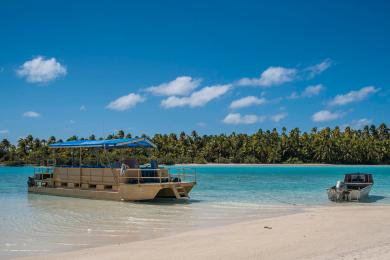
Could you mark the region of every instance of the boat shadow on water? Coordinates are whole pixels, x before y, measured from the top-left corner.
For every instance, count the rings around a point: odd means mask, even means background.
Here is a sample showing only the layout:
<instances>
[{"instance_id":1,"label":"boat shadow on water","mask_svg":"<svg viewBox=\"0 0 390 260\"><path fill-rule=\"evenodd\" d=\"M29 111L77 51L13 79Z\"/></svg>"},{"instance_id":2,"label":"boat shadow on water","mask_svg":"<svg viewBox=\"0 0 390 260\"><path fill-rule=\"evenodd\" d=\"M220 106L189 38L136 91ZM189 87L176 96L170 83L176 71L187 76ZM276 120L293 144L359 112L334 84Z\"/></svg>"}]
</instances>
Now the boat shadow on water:
<instances>
[{"instance_id":1,"label":"boat shadow on water","mask_svg":"<svg viewBox=\"0 0 390 260\"><path fill-rule=\"evenodd\" d=\"M130 202L131 203L143 204L154 205L169 205L188 204L201 203L202 201L203 200L193 199L188 199L178 200L174 198L157 198L152 200L140 201ZM128 202L126 202L126 203L130 203Z\"/></svg>"},{"instance_id":2,"label":"boat shadow on water","mask_svg":"<svg viewBox=\"0 0 390 260\"><path fill-rule=\"evenodd\" d=\"M195 204L203 202L203 200L195 199L183 199L179 200L174 198L156 198L152 200L134 201L121 201L101 200L97 200L100 201L114 203L136 204L140 205L144 204L145 205L184 205ZM54 203L64 203L64 201L68 201L71 203L76 200L82 204L95 199L86 198L70 197L54 196L42 194L35 194L27 193L27 199L31 206L36 206L41 204L39 203L44 203L44 204L49 202Z\"/></svg>"},{"instance_id":3,"label":"boat shadow on water","mask_svg":"<svg viewBox=\"0 0 390 260\"><path fill-rule=\"evenodd\" d=\"M368 198L360 201L362 203L374 203L385 199L388 197L376 195L370 195Z\"/></svg>"},{"instance_id":4,"label":"boat shadow on water","mask_svg":"<svg viewBox=\"0 0 390 260\"><path fill-rule=\"evenodd\" d=\"M342 204L344 205L349 204L354 205L355 203L362 204L367 204L374 203L374 204L381 201L390 198L388 197L376 195L371 195L366 198L362 199L358 201L354 201L353 203L350 203L350 201L337 201L336 205L337 204Z\"/></svg>"}]
</instances>

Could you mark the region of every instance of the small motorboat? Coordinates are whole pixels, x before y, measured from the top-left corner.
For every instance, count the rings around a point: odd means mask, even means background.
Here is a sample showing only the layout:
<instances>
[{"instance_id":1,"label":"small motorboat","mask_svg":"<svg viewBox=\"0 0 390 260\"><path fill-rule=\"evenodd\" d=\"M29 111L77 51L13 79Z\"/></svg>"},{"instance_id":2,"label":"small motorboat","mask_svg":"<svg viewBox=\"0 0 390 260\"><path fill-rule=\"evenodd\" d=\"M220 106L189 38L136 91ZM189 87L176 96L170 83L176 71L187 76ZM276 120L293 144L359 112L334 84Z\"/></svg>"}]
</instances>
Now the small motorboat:
<instances>
[{"instance_id":1,"label":"small motorboat","mask_svg":"<svg viewBox=\"0 0 390 260\"><path fill-rule=\"evenodd\" d=\"M332 188L327 189L327 192L329 200L338 202L341 201L359 201L367 199L374 183L373 179L372 174L362 173L352 173L348 174L345 174L344 181L337 181L336 185L331 187Z\"/></svg>"}]
</instances>

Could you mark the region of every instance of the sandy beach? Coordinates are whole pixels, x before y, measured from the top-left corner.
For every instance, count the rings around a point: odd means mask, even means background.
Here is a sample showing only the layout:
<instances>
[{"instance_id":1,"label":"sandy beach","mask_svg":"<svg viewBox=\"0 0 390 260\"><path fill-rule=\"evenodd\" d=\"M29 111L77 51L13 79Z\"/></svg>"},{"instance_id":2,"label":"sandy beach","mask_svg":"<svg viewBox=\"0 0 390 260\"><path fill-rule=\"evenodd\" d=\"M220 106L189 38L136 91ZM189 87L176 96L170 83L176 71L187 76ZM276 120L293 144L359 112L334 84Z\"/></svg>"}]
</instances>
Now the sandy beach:
<instances>
[{"instance_id":1,"label":"sandy beach","mask_svg":"<svg viewBox=\"0 0 390 260\"><path fill-rule=\"evenodd\" d=\"M380 205L348 204L339 204L332 206L328 206L308 208L301 213L244 222L181 233L171 236L156 239L112 245L44 256L25 258L26 259L390 259L390 206Z\"/></svg>"}]
</instances>

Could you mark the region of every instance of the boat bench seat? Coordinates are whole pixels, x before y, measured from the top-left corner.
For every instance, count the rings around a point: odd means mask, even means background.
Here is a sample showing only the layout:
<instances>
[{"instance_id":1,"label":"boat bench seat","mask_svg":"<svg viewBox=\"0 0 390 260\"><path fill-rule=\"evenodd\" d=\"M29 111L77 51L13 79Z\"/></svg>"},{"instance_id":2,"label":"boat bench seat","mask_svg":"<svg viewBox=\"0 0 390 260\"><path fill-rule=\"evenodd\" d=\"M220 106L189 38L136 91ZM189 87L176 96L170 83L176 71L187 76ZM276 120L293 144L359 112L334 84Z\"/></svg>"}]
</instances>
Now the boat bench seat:
<instances>
[{"instance_id":1,"label":"boat bench seat","mask_svg":"<svg viewBox=\"0 0 390 260\"><path fill-rule=\"evenodd\" d=\"M54 178L56 182L67 183L78 183L76 184L82 183L86 183L94 185L115 185L119 176L119 171L115 169L114 172L109 168L83 168L81 171L81 180L80 177L80 168L55 168L54 173Z\"/></svg>"}]
</instances>

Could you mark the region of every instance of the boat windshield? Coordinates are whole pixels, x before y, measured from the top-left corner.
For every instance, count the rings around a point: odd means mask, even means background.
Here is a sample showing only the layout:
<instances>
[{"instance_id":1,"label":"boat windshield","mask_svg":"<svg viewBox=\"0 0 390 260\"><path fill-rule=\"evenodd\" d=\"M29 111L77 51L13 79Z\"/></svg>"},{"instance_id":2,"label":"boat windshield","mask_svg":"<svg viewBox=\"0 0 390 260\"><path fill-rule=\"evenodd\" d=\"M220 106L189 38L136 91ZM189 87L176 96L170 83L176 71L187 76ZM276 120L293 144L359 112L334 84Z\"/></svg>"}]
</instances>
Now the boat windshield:
<instances>
[{"instance_id":1,"label":"boat windshield","mask_svg":"<svg viewBox=\"0 0 390 260\"><path fill-rule=\"evenodd\" d=\"M371 183L372 181L372 179L371 174L362 174L356 173L358 174L346 174L345 177L345 183Z\"/></svg>"}]
</instances>

